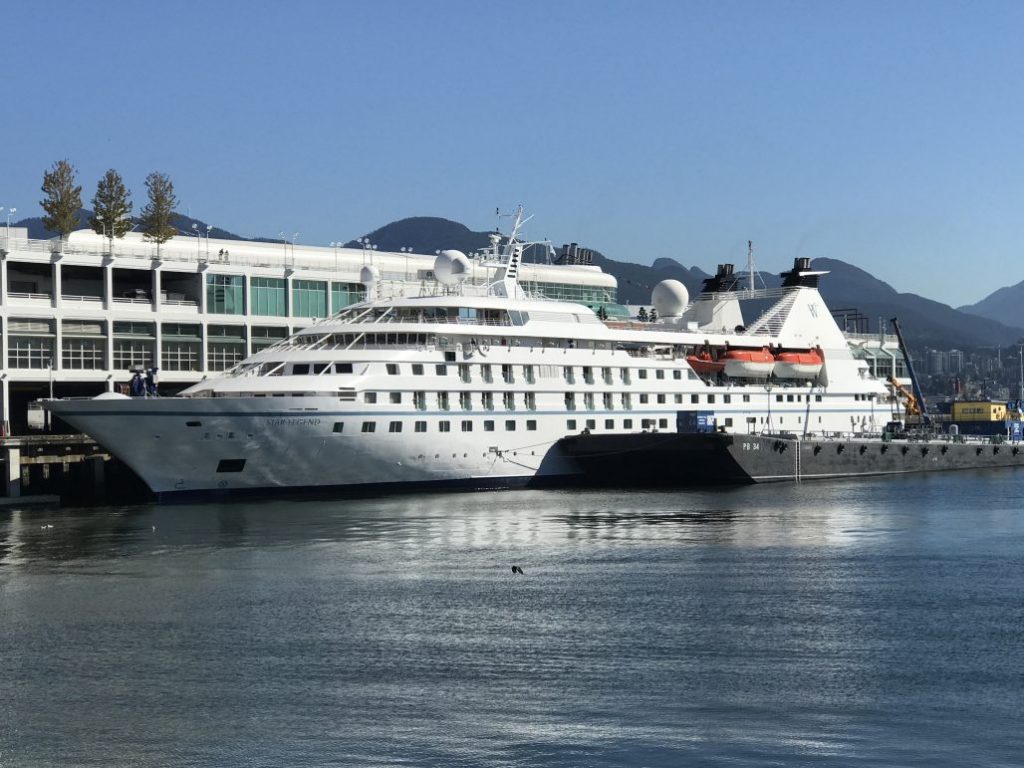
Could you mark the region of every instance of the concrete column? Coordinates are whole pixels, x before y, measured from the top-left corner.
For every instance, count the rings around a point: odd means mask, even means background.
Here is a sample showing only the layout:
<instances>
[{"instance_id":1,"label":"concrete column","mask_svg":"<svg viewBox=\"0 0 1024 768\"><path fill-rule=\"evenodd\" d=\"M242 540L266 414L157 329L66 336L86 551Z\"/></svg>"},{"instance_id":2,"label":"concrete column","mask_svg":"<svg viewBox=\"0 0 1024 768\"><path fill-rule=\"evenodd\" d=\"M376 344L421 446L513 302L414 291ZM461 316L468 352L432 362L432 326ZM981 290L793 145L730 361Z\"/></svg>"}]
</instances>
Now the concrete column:
<instances>
[{"instance_id":1,"label":"concrete column","mask_svg":"<svg viewBox=\"0 0 1024 768\"><path fill-rule=\"evenodd\" d=\"M3 258L0 258L0 304L7 305L8 303L8 280L7 259L5 255Z\"/></svg>"},{"instance_id":2,"label":"concrete column","mask_svg":"<svg viewBox=\"0 0 1024 768\"><path fill-rule=\"evenodd\" d=\"M53 307L59 310L62 308L62 267L59 253L55 258L52 264L52 288L53 292L52 303Z\"/></svg>"},{"instance_id":3,"label":"concrete column","mask_svg":"<svg viewBox=\"0 0 1024 768\"><path fill-rule=\"evenodd\" d=\"M104 307L109 311L114 309L113 302L113 270L112 261L103 265L104 285Z\"/></svg>"},{"instance_id":4,"label":"concrete column","mask_svg":"<svg viewBox=\"0 0 1024 768\"><path fill-rule=\"evenodd\" d=\"M4 447L4 454L6 473L6 496L10 498L21 497L21 478L20 455L20 449L16 447Z\"/></svg>"},{"instance_id":5,"label":"concrete column","mask_svg":"<svg viewBox=\"0 0 1024 768\"><path fill-rule=\"evenodd\" d=\"M159 313L162 302L162 274L159 267L155 267L152 272L152 289L153 303L155 310Z\"/></svg>"},{"instance_id":6,"label":"concrete column","mask_svg":"<svg viewBox=\"0 0 1024 768\"><path fill-rule=\"evenodd\" d=\"M10 383L5 374L3 379L0 382L0 389L2 389L2 397L0 397L0 408L2 408L2 412L0 412L0 427L2 427L2 435L11 435L10 422ZM4 348L3 352L5 362L7 353L6 346L6 336L5 334Z\"/></svg>"},{"instance_id":7,"label":"concrete column","mask_svg":"<svg viewBox=\"0 0 1024 768\"><path fill-rule=\"evenodd\" d=\"M199 308L200 314L205 316L208 310L207 305L207 292L206 277L207 273L205 268L197 275L200 282L199 301Z\"/></svg>"}]
</instances>

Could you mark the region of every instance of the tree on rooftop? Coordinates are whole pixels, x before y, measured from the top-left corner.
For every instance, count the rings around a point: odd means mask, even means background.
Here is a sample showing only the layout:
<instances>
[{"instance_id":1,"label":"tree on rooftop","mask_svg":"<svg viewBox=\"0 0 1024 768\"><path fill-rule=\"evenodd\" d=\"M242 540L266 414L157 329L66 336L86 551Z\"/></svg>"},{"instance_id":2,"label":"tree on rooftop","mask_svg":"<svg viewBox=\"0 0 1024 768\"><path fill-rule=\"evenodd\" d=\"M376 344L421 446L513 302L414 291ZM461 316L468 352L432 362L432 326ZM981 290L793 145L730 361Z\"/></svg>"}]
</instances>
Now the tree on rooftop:
<instances>
[{"instance_id":1,"label":"tree on rooftop","mask_svg":"<svg viewBox=\"0 0 1024 768\"><path fill-rule=\"evenodd\" d=\"M174 236L177 232L176 228L171 224L171 216L178 201L174 193L173 184L167 175L159 172L152 172L147 177L145 181L148 197L148 202L141 212L140 221L141 229L146 239L156 243L158 259L160 254L160 246Z\"/></svg>"},{"instance_id":2,"label":"tree on rooftop","mask_svg":"<svg viewBox=\"0 0 1024 768\"><path fill-rule=\"evenodd\" d=\"M92 201L93 214L88 223L96 233L106 236L112 245L113 238L122 238L132 227L130 194L127 190L120 175L113 169L109 169L97 184L97 189Z\"/></svg>"},{"instance_id":3,"label":"tree on rooftop","mask_svg":"<svg viewBox=\"0 0 1024 768\"><path fill-rule=\"evenodd\" d=\"M76 168L67 160L67 159L56 161L49 171L45 172L41 189L47 197L39 202L46 215L42 219L43 226L48 230L57 232L62 240L66 240L70 233L76 229L79 224L78 213L82 207L81 198L81 186L75 186Z\"/></svg>"}]
</instances>

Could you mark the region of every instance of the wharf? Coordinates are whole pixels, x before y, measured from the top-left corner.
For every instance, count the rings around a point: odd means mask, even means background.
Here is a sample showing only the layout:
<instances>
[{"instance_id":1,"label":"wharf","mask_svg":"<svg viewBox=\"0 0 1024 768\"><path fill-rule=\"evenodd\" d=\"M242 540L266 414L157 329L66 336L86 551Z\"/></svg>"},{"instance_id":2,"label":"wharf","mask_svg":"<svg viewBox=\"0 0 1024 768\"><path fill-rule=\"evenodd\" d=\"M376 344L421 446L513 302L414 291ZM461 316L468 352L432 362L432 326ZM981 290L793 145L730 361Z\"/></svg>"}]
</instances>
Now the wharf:
<instances>
[{"instance_id":1,"label":"wharf","mask_svg":"<svg viewBox=\"0 0 1024 768\"><path fill-rule=\"evenodd\" d=\"M93 499L103 493L107 466L112 456L86 435L32 435L28 436L8 436L0 438L0 459L4 463L5 498L19 498L26 491L33 495L58 492L63 496L70 495L84 501Z\"/></svg>"}]
</instances>

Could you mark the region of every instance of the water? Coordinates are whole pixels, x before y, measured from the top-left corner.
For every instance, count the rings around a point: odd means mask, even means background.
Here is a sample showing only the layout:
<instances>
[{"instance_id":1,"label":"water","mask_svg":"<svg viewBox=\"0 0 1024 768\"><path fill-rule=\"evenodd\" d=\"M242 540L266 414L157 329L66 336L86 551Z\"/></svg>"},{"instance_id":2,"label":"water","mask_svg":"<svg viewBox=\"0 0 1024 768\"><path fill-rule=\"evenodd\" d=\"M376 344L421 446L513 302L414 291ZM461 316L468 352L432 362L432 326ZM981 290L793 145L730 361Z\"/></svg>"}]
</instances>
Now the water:
<instances>
[{"instance_id":1,"label":"water","mask_svg":"<svg viewBox=\"0 0 1024 768\"><path fill-rule=\"evenodd\" d=\"M1024 516L1020 501L1024 471L1003 471L671 493L507 492L340 501L0 512L0 766L445 765L533 766L1024 765Z\"/></svg>"}]
</instances>

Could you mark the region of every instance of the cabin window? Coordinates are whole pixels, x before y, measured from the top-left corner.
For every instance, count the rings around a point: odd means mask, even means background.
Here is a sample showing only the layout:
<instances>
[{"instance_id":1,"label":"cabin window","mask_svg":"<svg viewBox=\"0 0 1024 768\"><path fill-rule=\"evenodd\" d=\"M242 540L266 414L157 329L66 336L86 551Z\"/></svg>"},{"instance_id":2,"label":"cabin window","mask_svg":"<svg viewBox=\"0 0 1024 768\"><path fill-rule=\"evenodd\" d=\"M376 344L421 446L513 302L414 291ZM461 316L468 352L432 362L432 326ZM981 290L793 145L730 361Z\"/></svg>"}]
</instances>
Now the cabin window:
<instances>
[{"instance_id":1,"label":"cabin window","mask_svg":"<svg viewBox=\"0 0 1024 768\"><path fill-rule=\"evenodd\" d=\"M412 364L412 371L413 375L424 375L424 368L422 364Z\"/></svg>"},{"instance_id":2,"label":"cabin window","mask_svg":"<svg viewBox=\"0 0 1024 768\"><path fill-rule=\"evenodd\" d=\"M726 417L724 420L724 426L727 427L732 427L733 425L733 419L730 417Z\"/></svg>"},{"instance_id":3,"label":"cabin window","mask_svg":"<svg viewBox=\"0 0 1024 768\"><path fill-rule=\"evenodd\" d=\"M621 368L620 373L621 381L625 384L630 384L631 382L629 370L628 368Z\"/></svg>"},{"instance_id":4,"label":"cabin window","mask_svg":"<svg viewBox=\"0 0 1024 768\"><path fill-rule=\"evenodd\" d=\"M389 424L389 433L400 433L402 430L402 421L391 421Z\"/></svg>"},{"instance_id":5,"label":"cabin window","mask_svg":"<svg viewBox=\"0 0 1024 768\"><path fill-rule=\"evenodd\" d=\"M662 394L658 394L657 397L657 402L660 404L665 404L666 402L666 395Z\"/></svg>"},{"instance_id":6,"label":"cabin window","mask_svg":"<svg viewBox=\"0 0 1024 768\"><path fill-rule=\"evenodd\" d=\"M472 398L470 392L460 392L460 406L462 409L467 411L472 409Z\"/></svg>"},{"instance_id":7,"label":"cabin window","mask_svg":"<svg viewBox=\"0 0 1024 768\"><path fill-rule=\"evenodd\" d=\"M607 367L602 368L602 376L604 383L609 385L612 384L613 378L612 369Z\"/></svg>"},{"instance_id":8,"label":"cabin window","mask_svg":"<svg viewBox=\"0 0 1024 768\"><path fill-rule=\"evenodd\" d=\"M333 432L337 434L343 433L344 427L344 422L335 422L333 425Z\"/></svg>"},{"instance_id":9,"label":"cabin window","mask_svg":"<svg viewBox=\"0 0 1024 768\"><path fill-rule=\"evenodd\" d=\"M822 400L822 396L820 395L816 395L815 397L815 401L817 402L821 402Z\"/></svg>"},{"instance_id":10,"label":"cabin window","mask_svg":"<svg viewBox=\"0 0 1024 768\"><path fill-rule=\"evenodd\" d=\"M223 459L218 462L216 473L235 473L242 472L246 463L246 459Z\"/></svg>"},{"instance_id":11,"label":"cabin window","mask_svg":"<svg viewBox=\"0 0 1024 768\"><path fill-rule=\"evenodd\" d=\"M714 404L715 402L715 395L710 393L707 397L707 403L710 404Z\"/></svg>"},{"instance_id":12,"label":"cabin window","mask_svg":"<svg viewBox=\"0 0 1024 768\"><path fill-rule=\"evenodd\" d=\"M576 409L575 393L569 392L564 394L564 402L566 410L572 411Z\"/></svg>"},{"instance_id":13,"label":"cabin window","mask_svg":"<svg viewBox=\"0 0 1024 768\"><path fill-rule=\"evenodd\" d=\"M742 401L745 402L750 402L750 395L745 393L742 397Z\"/></svg>"},{"instance_id":14,"label":"cabin window","mask_svg":"<svg viewBox=\"0 0 1024 768\"><path fill-rule=\"evenodd\" d=\"M604 425L605 429L609 430L613 430L614 428L614 419L606 419L604 423Z\"/></svg>"},{"instance_id":15,"label":"cabin window","mask_svg":"<svg viewBox=\"0 0 1024 768\"><path fill-rule=\"evenodd\" d=\"M413 393L414 407L418 410L426 410L426 392L418 391Z\"/></svg>"},{"instance_id":16,"label":"cabin window","mask_svg":"<svg viewBox=\"0 0 1024 768\"><path fill-rule=\"evenodd\" d=\"M523 370L525 381L529 384L534 384L535 380L534 367L531 365L524 365Z\"/></svg>"},{"instance_id":17,"label":"cabin window","mask_svg":"<svg viewBox=\"0 0 1024 768\"><path fill-rule=\"evenodd\" d=\"M536 420L526 420L526 427L527 431L537 431L537 424Z\"/></svg>"},{"instance_id":18,"label":"cabin window","mask_svg":"<svg viewBox=\"0 0 1024 768\"><path fill-rule=\"evenodd\" d=\"M515 397L514 393L507 392L503 394L503 405L506 410L515 410Z\"/></svg>"},{"instance_id":19,"label":"cabin window","mask_svg":"<svg viewBox=\"0 0 1024 768\"><path fill-rule=\"evenodd\" d=\"M449 410L449 393L445 392L439 392L437 395L438 406L440 410Z\"/></svg>"},{"instance_id":20,"label":"cabin window","mask_svg":"<svg viewBox=\"0 0 1024 768\"><path fill-rule=\"evenodd\" d=\"M794 396L791 394L790 394L786 396L787 403L788 402L793 402L794 400Z\"/></svg>"},{"instance_id":21,"label":"cabin window","mask_svg":"<svg viewBox=\"0 0 1024 768\"><path fill-rule=\"evenodd\" d=\"M339 374L351 374L353 371L353 367L351 363L334 363L334 373Z\"/></svg>"},{"instance_id":22,"label":"cabin window","mask_svg":"<svg viewBox=\"0 0 1024 768\"><path fill-rule=\"evenodd\" d=\"M674 396L674 401L676 404L680 404L684 401L683 400L682 394L676 393Z\"/></svg>"},{"instance_id":23,"label":"cabin window","mask_svg":"<svg viewBox=\"0 0 1024 768\"><path fill-rule=\"evenodd\" d=\"M731 403L731 395L729 394L724 394L723 397L723 403Z\"/></svg>"},{"instance_id":24,"label":"cabin window","mask_svg":"<svg viewBox=\"0 0 1024 768\"><path fill-rule=\"evenodd\" d=\"M695 404L699 403L699 395L695 394L691 395L691 404Z\"/></svg>"},{"instance_id":25,"label":"cabin window","mask_svg":"<svg viewBox=\"0 0 1024 768\"><path fill-rule=\"evenodd\" d=\"M504 382L509 384L514 383L513 366L508 364L504 364L501 366L502 370L502 377Z\"/></svg>"},{"instance_id":26,"label":"cabin window","mask_svg":"<svg viewBox=\"0 0 1024 768\"><path fill-rule=\"evenodd\" d=\"M377 392L365 392L364 395L364 403L375 404L377 401Z\"/></svg>"},{"instance_id":27,"label":"cabin window","mask_svg":"<svg viewBox=\"0 0 1024 768\"><path fill-rule=\"evenodd\" d=\"M777 394L776 397L776 402L781 402L783 401L783 397L781 394Z\"/></svg>"},{"instance_id":28,"label":"cabin window","mask_svg":"<svg viewBox=\"0 0 1024 768\"><path fill-rule=\"evenodd\" d=\"M647 404L649 399L648 394L644 393L643 393L639 395L639 400L640 404Z\"/></svg>"},{"instance_id":29,"label":"cabin window","mask_svg":"<svg viewBox=\"0 0 1024 768\"><path fill-rule=\"evenodd\" d=\"M489 392L484 392L481 396L483 408L490 411L494 409L493 398L493 393Z\"/></svg>"},{"instance_id":30,"label":"cabin window","mask_svg":"<svg viewBox=\"0 0 1024 768\"><path fill-rule=\"evenodd\" d=\"M593 371L591 367L583 366L582 371L585 384L593 384L594 382Z\"/></svg>"},{"instance_id":31,"label":"cabin window","mask_svg":"<svg viewBox=\"0 0 1024 768\"><path fill-rule=\"evenodd\" d=\"M505 431L516 431L516 422L513 420L505 420Z\"/></svg>"},{"instance_id":32,"label":"cabin window","mask_svg":"<svg viewBox=\"0 0 1024 768\"><path fill-rule=\"evenodd\" d=\"M656 373L656 378L660 380L665 378L665 371L662 369L657 369L655 373Z\"/></svg>"},{"instance_id":33,"label":"cabin window","mask_svg":"<svg viewBox=\"0 0 1024 768\"><path fill-rule=\"evenodd\" d=\"M460 364L458 367L460 380L465 383L469 383L471 380L471 373L470 366L465 364Z\"/></svg>"},{"instance_id":34,"label":"cabin window","mask_svg":"<svg viewBox=\"0 0 1024 768\"><path fill-rule=\"evenodd\" d=\"M585 422L585 429L592 430L596 429L596 419L587 419Z\"/></svg>"},{"instance_id":35,"label":"cabin window","mask_svg":"<svg viewBox=\"0 0 1024 768\"><path fill-rule=\"evenodd\" d=\"M673 370L673 379L677 380L681 380L682 376L682 371L677 369L678 370Z\"/></svg>"},{"instance_id":36,"label":"cabin window","mask_svg":"<svg viewBox=\"0 0 1024 768\"><path fill-rule=\"evenodd\" d=\"M462 432L471 432L473 429L473 422L470 420L463 420L461 423L461 428Z\"/></svg>"},{"instance_id":37,"label":"cabin window","mask_svg":"<svg viewBox=\"0 0 1024 768\"><path fill-rule=\"evenodd\" d=\"M531 392L527 392L525 395L525 402L527 410L536 410L536 397L535 393Z\"/></svg>"},{"instance_id":38,"label":"cabin window","mask_svg":"<svg viewBox=\"0 0 1024 768\"><path fill-rule=\"evenodd\" d=\"M638 372L638 377L641 379L647 379L648 375L648 373L646 369L639 369Z\"/></svg>"},{"instance_id":39,"label":"cabin window","mask_svg":"<svg viewBox=\"0 0 1024 768\"><path fill-rule=\"evenodd\" d=\"M399 365L394 363L388 363L386 366L388 375L399 375Z\"/></svg>"},{"instance_id":40,"label":"cabin window","mask_svg":"<svg viewBox=\"0 0 1024 768\"><path fill-rule=\"evenodd\" d=\"M571 419L567 420L567 429L572 430L576 430L577 424L576 420L574 419Z\"/></svg>"},{"instance_id":41,"label":"cabin window","mask_svg":"<svg viewBox=\"0 0 1024 768\"><path fill-rule=\"evenodd\" d=\"M314 375L318 375L322 374L330 368L330 364L326 363L317 363L312 365L312 371Z\"/></svg>"},{"instance_id":42,"label":"cabin window","mask_svg":"<svg viewBox=\"0 0 1024 768\"><path fill-rule=\"evenodd\" d=\"M401 404L402 400L402 393L398 392L391 392L389 395L389 399L391 404Z\"/></svg>"},{"instance_id":43,"label":"cabin window","mask_svg":"<svg viewBox=\"0 0 1024 768\"><path fill-rule=\"evenodd\" d=\"M492 372L490 364L481 364L481 372L482 380L486 383L491 383L493 380Z\"/></svg>"},{"instance_id":44,"label":"cabin window","mask_svg":"<svg viewBox=\"0 0 1024 768\"><path fill-rule=\"evenodd\" d=\"M588 392L584 394L585 406L587 410L595 410L595 398L593 392Z\"/></svg>"},{"instance_id":45,"label":"cabin window","mask_svg":"<svg viewBox=\"0 0 1024 768\"><path fill-rule=\"evenodd\" d=\"M484 420L484 431L491 432L495 431L495 422L492 420Z\"/></svg>"},{"instance_id":46,"label":"cabin window","mask_svg":"<svg viewBox=\"0 0 1024 768\"><path fill-rule=\"evenodd\" d=\"M292 364L292 375L307 375L309 372L309 364L301 363L303 364Z\"/></svg>"},{"instance_id":47,"label":"cabin window","mask_svg":"<svg viewBox=\"0 0 1024 768\"><path fill-rule=\"evenodd\" d=\"M372 421L366 421L362 423L361 431L364 433L371 433L375 432L376 427L376 423Z\"/></svg>"},{"instance_id":48,"label":"cabin window","mask_svg":"<svg viewBox=\"0 0 1024 768\"><path fill-rule=\"evenodd\" d=\"M614 410L614 399L612 393L603 393L603 405L605 410Z\"/></svg>"},{"instance_id":49,"label":"cabin window","mask_svg":"<svg viewBox=\"0 0 1024 768\"><path fill-rule=\"evenodd\" d=\"M663 418L658 420L658 425L660 429L667 429L668 423L667 419Z\"/></svg>"},{"instance_id":50,"label":"cabin window","mask_svg":"<svg viewBox=\"0 0 1024 768\"><path fill-rule=\"evenodd\" d=\"M622 405L623 409L627 410L632 409L632 397L630 393L623 393L621 396Z\"/></svg>"},{"instance_id":51,"label":"cabin window","mask_svg":"<svg viewBox=\"0 0 1024 768\"><path fill-rule=\"evenodd\" d=\"M623 428L626 429L632 429L633 427L633 420L631 419L624 419L623 422Z\"/></svg>"},{"instance_id":52,"label":"cabin window","mask_svg":"<svg viewBox=\"0 0 1024 768\"><path fill-rule=\"evenodd\" d=\"M447 365L442 363L443 364L436 364L435 369L436 375L441 376L447 376Z\"/></svg>"},{"instance_id":53,"label":"cabin window","mask_svg":"<svg viewBox=\"0 0 1024 768\"><path fill-rule=\"evenodd\" d=\"M418 433L423 433L427 431L427 421L416 421L414 427L414 431Z\"/></svg>"},{"instance_id":54,"label":"cabin window","mask_svg":"<svg viewBox=\"0 0 1024 768\"><path fill-rule=\"evenodd\" d=\"M564 379L567 383L571 384L575 383L574 370L572 366L568 366L563 368Z\"/></svg>"},{"instance_id":55,"label":"cabin window","mask_svg":"<svg viewBox=\"0 0 1024 768\"><path fill-rule=\"evenodd\" d=\"M442 420L438 424L439 431L443 433L447 433L451 431L451 426L450 421Z\"/></svg>"}]
</instances>

